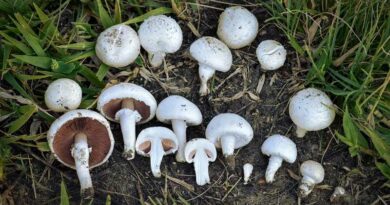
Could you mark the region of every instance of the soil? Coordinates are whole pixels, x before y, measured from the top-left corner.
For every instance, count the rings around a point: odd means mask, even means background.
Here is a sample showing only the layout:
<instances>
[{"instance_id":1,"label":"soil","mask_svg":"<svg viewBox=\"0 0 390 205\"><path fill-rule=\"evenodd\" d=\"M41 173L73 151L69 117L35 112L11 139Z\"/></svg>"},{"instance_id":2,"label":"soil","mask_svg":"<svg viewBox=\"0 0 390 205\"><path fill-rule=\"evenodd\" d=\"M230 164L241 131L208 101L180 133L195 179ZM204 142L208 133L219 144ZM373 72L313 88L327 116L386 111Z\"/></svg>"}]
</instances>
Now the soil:
<instances>
[{"instance_id":1,"label":"soil","mask_svg":"<svg viewBox=\"0 0 390 205\"><path fill-rule=\"evenodd\" d=\"M346 203L353 204L371 204L387 191L380 186L386 181L375 168L372 161L362 160L362 162L350 157L347 147L337 140L332 130L337 130L341 124L340 119L336 119L331 128L316 132L310 132L303 138L296 138L295 127L288 115L288 101L293 94L304 87L307 66L304 59L298 59L296 54L288 44L286 37L274 25L264 22L268 17L267 11L259 6L246 7L257 16L260 26L258 37L251 45L242 49L232 51L234 61L231 70L225 73L218 72L210 82L212 93L204 98L198 95L199 81L196 62L189 57L188 50L191 43L197 38L187 26L187 21L178 20L184 34L184 40L181 50L174 54L168 54L166 58L166 66L158 68L142 68L134 64L122 71L130 71L125 76L117 75L119 70L113 70L108 80L129 81L143 86L152 92L158 102L171 94L182 95L198 105L203 114L204 120L200 126L189 127L187 131L188 139L203 137L208 123L217 113L232 112L241 115L252 124L255 135L251 143L235 152L236 167L233 171L227 168L224 158L220 152L216 161L210 164L209 169L211 183L204 186L197 186L195 182L194 169L192 164L174 162L174 154L164 157L161 167L164 175L160 178L154 178L149 167L149 159L138 155L134 160L127 161L121 157L123 148L119 124L111 123L116 142L112 156L107 163L91 171L96 194L93 204L105 204L107 194L111 196L112 204L140 204L142 200L149 204L170 204L187 202L191 204L297 204L297 190L299 183L299 166L303 161L311 159L322 163L326 172L325 180L306 198L302 200L302 204L330 204L329 199L334 187L343 186L351 196ZM37 153L38 157L45 158L55 169L50 168L30 155L32 169L20 178L20 173L10 173L8 185L15 183L11 194L16 204L59 204L60 182L64 179L73 205L79 203L79 187L76 172L60 164L47 153L43 156ZM298 158L294 164L284 163L277 173L275 182L267 185L263 180L269 158L261 154L260 149L262 143L269 135L278 133L288 136L298 145ZM254 52L261 40L274 39L285 45L288 52L287 61L281 69L273 72L262 72ZM216 27L220 10L213 8L201 7L200 13L189 13L190 19L202 36L216 36ZM242 168L245 163L253 163L254 171L248 186L243 184ZM137 126L137 133L150 126L163 126L170 127L154 119L148 123ZM260 93L255 90L262 75L266 77ZM208 5L221 9L229 5L215 3ZM143 52L143 58L147 60L147 55Z\"/></svg>"}]
</instances>

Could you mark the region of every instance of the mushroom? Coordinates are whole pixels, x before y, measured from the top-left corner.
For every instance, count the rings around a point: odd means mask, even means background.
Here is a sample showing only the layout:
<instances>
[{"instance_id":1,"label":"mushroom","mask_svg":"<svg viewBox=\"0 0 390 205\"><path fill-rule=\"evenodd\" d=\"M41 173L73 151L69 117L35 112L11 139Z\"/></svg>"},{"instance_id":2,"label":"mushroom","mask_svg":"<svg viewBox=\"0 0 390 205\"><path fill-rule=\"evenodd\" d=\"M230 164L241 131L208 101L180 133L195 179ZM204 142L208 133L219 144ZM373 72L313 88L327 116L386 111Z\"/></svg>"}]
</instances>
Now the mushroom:
<instances>
[{"instance_id":1,"label":"mushroom","mask_svg":"<svg viewBox=\"0 0 390 205\"><path fill-rule=\"evenodd\" d=\"M259 61L262 69L267 71L268 70L275 70L283 66L284 62L285 62L287 53L284 47L278 42L274 40L266 40L261 42L258 46L256 50L256 54Z\"/></svg>"},{"instance_id":2,"label":"mushroom","mask_svg":"<svg viewBox=\"0 0 390 205\"><path fill-rule=\"evenodd\" d=\"M234 150L242 147L248 144L252 140L253 136L253 130L250 124L242 117L236 114L232 113L223 113L216 116L210 121L206 129L206 138L210 140L217 148L221 148L223 154L227 161L229 168L234 169L235 165Z\"/></svg>"},{"instance_id":3,"label":"mushroom","mask_svg":"<svg viewBox=\"0 0 390 205\"><path fill-rule=\"evenodd\" d=\"M82 91L80 86L74 81L70 79L62 78L63 79L58 79L52 82L48 87L45 93L45 103L47 107L51 110L55 112L65 112L71 110L77 109L81 103L82 95Z\"/></svg>"},{"instance_id":4,"label":"mushroom","mask_svg":"<svg viewBox=\"0 0 390 205\"><path fill-rule=\"evenodd\" d=\"M247 163L243 166L244 176L244 185L248 184L248 182L253 170L253 165L249 163Z\"/></svg>"},{"instance_id":5,"label":"mushroom","mask_svg":"<svg viewBox=\"0 0 390 205\"><path fill-rule=\"evenodd\" d=\"M186 143L186 132L187 126L193 126L201 124L202 120L202 116L201 112L197 106L190 101L185 98L177 95L173 95L168 97L161 101L157 108L156 115L158 120L162 122L172 124L173 131L174 131L178 139L179 145L178 151L176 155L176 160L179 162L185 162L184 152L184 148Z\"/></svg>"},{"instance_id":6,"label":"mushroom","mask_svg":"<svg viewBox=\"0 0 390 205\"><path fill-rule=\"evenodd\" d=\"M164 127L150 127L141 131L138 136L136 143L136 149L137 153L143 156L150 157L150 164L151 170L155 178L161 176L160 166L163 156L176 152L178 145L178 141L175 134L169 129Z\"/></svg>"},{"instance_id":7,"label":"mushroom","mask_svg":"<svg viewBox=\"0 0 390 205\"><path fill-rule=\"evenodd\" d=\"M200 138L196 138L191 140L186 144L185 149L185 158L188 163L194 163L195 172L197 185L202 186L208 183L210 183L209 172L208 173L209 162L213 162L216 160L217 154L216 149L213 143L206 139Z\"/></svg>"},{"instance_id":8,"label":"mushroom","mask_svg":"<svg viewBox=\"0 0 390 205\"><path fill-rule=\"evenodd\" d=\"M300 167L300 171L302 176L301 183L299 187L299 196L303 198L309 195L312 191L313 190L315 185L320 183L323 181L325 173L323 166L319 163L315 161L311 160L306 160L308 161L303 162Z\"/></svg>"},{"instance_id":9,"label":"mushroom","mask_svg":"<svg viewBox=\"0 0 390 205\"><path fill-rule=\"evenodd\" d=\"M157 106L157 102L151 93L142 87L131 83L121 83L105 89L104 89L98 98L97 103L97 109L108 119L115 122L120 122L124 145L124 149L123 156L128 160L135 158L135 143L136 139L135 132L135 125L145 123L152 119L155 115L155 111Z\"/></svg>"},{"instance_id":10,"label":"mushroom","mask_svg":"<svg viewBox=\"0 0 390 205\"><path fill-rule=\"evenodd\" d=\"M176 21L172 18L164 15L159 15L155 16L152 16L146 19L141 25L138 31L140 42L142 46L148 53L148 58L150 63L153 67L157 67L161 65L166 54L167 53L173 53L179 50L182 44L183 36L182 31L180 27Z\"/></svg>"},{"instance_id":11,"label":"mushroom","mask_svg":"<svg viewBox=\"0 0 390 205\"><path fill-rule=\"evenodd\" d=\"M81 188L81 196L84 198L92 198L94 193L90 172L91 169L100 165L107 161L113 150L114 145L114 141L108 121L98 113L93 111L80 109L69 111L61 116L53 122L47 134L47 138L50 149L57 160L66 166L76 170L79 180Z\"/></svg>"},{"instance_id":12,"label":"mushroom","mask_svg":"<svg viewBox=\"0 0 390 205\"><path fill-rule=\"evenodd\" d=\"M219 17L219 21L217 33L218 37L231 49L238 49L250 45L256 37L258 32L258 23L257 19L251 12L244 8L240 6L234 6L225 9Z\"/></svg>"},{"instance_id":13,"label":"mushroom","mask_svg":"<svg viewBox=\"0 0 390 205\"><path fill-rule=\"evenodd\" d=\"M335 113L332 102L328 96L323 92L315 88L307 88L300 91L291 98L289 106L289 114L291 119L297 127L296 132L297 136L301 138L305 135L307 131L317 131L328 127L333 122L335 117Z\"/></svg>"},{"instance_id":14,"label":"mushroom","mask_svg":"<svg viewBox=\"0 0 390 205\"><path fill-rule=\"evenodd\" d=\"M209 90L207 86L207 81L214 75L215 71L225 72L229 71L232 64L232 55L229 49L224 43L217 39L213 37L203 37L191 43L190 49L190 53L193 58L198 61L199 67L199 74L201 82L199 93L203 96L208 94Z\"/></svg>"},{"instance_id":15,"label":"mushroom","mask_svg":"<svg viewBox=\"0 0 390 205\"><path fill-rule=\"evenodd\" d=\"M274 177L276 172L281 166L283 161L287 161L289 163L294 163L297 157L297 151L296 144L290 139L282 135L276 134L267 138L262 145L261 149L262 153L270 157L266 172L265 178L267 183L271 183L274 181Z\"/></svg>"},{"instance_id":16,"label":"mushroom","mask_svg":"<svg viewBox=\"0 0 390 205\"><path fill-rule=\"evenodd\" d=\"M96 43L95 50L97 57L104 63L109 66L117 68L124 67L130 64L135 61L138 56L140 52L140 44L139 39L136 32L129 26L123 24L119 24L108 28L100 34L98 38Z\"/></svg>"}]
</instances>

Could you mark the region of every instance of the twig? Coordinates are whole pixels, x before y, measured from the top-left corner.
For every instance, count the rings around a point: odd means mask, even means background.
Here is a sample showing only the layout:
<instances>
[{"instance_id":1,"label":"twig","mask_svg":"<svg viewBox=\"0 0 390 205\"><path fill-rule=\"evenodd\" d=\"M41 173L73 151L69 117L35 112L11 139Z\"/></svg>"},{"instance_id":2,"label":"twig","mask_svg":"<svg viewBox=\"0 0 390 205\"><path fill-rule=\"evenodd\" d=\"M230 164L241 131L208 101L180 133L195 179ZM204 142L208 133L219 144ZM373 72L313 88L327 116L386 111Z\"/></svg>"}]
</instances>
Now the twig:
<instances>
[{"instance_id":1,"label":"twig","mask_svg":"<svg viewBox=\"0 0 390 205\"><path fill-rule=\"evenodd\" d=\"M226 198L231 192L238 184L241 179L241 176L237 181L229 190L221 200L222 201L224 201Z\"/></svg>"}]
</instances>

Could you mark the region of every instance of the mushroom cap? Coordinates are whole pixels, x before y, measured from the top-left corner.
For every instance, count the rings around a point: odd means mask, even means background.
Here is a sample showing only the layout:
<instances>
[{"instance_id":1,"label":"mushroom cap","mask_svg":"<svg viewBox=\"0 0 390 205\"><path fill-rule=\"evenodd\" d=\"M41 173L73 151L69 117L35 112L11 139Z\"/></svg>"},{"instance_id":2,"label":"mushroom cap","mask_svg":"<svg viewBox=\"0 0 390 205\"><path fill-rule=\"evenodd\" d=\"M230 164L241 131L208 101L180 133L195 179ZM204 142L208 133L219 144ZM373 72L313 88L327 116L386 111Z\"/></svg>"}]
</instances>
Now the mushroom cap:
<instances>
[{"instance_id":1,"label":"mushroom cap","mask_svg":"<svg viewBox=\"0 0 390 205\"><path fill-rule=\"evenodd\" d=\"M193 58L198 61L199 64L204 64L218 71L223 72L227 72L230 68L232 64L232 55L230 49L221 41L213 37L206 36L198 39L191 44L190 49L190 53Z\"/></svg>"},{"instance_id":2,"label":"mushroom cap","mask_svg":"<svg viewBox=\"0 0 390 205\"><path fill-rule=\"evenodd\" d=\"M315 183L317 184L322 182L324 178L325 174L325 172L323 166L319 163L315 161L311 160L306 160L308 161L303 162L300 167L300 171L302 176L306 176L314 180Z\"/></svg>"},{"instance_id":3,"label":"mushroom cap","mask_svg":"<svg viewBox=\"0 0 390 205\"><path fill-rule=\"evenodd\" d=\"M142 117L141 121L137 123L140 124L147 122L152 119L155 115L157 104L156 100L150 92L142 87L131 83L121 83L104 89L98 98L97 105L97 109L108 119L116 122L115 117L116 112L120 110L123 99L129 99L133 100L134 104L134 110L138 111Z\"/></svg>"},{"instance_id":4,"label":"mushroom cap","mask_svg":"<svg viewBox=\"0 0 390 205\"><path fill-rule=\"evenodd\" d=\"M234 6L225 9L219 17L219 21L217 33L218 37L229 47L233 49L238 49L246 46L252 43L256 37L258 32L258 22L256 17L249 11L247 9L240 6Z\"/></svg>"},{"instance_id":5,"label":"mushroom cap","mask_svg":"<svg viewBox=\"0 0 390 205\"><path fill-rule=\"evenodd\" d=\"M259 61L262 69L267 70L275 70L283 66L284 63L286 59L287 52L283 46L283 45L278 42L274 40L263 40L258 46L256 50L256 54Z\"/></svg>"},{"instance_id":6,"label":"mushroom cap","mask_svg":"<svg viewBox=\"0 0 390 205\"><path fill-rule=\"evenodd\" d=\"M180 49L182 44L183 36L182 31L180 27L176 21L172 18L164 15L159 15L155 16L152 16L146 19L141 25L138 31L140 42L142 46L147 52L152 53L162 52L167 53L173 53Z\"/></svg>"},{"instance_id":7,"label":"mushroom cap","mask_svg":"<svg viewBox=\"0 0 390 205\"><path fill-rule=\"evenodd\" d=\"M297 151L296 144L290 139L282 135L276 134L267 138L262 145L261 148L262 153L268 156L272 156L273 155L278 156L282 158L289 163L294 163L297 157Z\"/></svg>"},{"instance_id":8,"label":"mushroom cap","mask_svg":"<svg viewBox=\"0 0 390 205\"><path fill-rule=\"evenodd\" d=\"M74 159L71 154L71 149L74 142L74 137L78 132L83 132L87 137L88 146L92 148L92 152L90 153L89 164L90 169L99 166L107 161L113 150L114 145L114 141L109 122L101 115L97 112L83 109L78 109L67 112L58 118L52 123L48 132L47 133L47 138L50 149L56 159L66 166L75 169L75 164Z\"/></svg>"},{"instance_id":9,"label":"mushroom cap","mask_svg":"<svg viewBox=\"0 0 390 205\"><path fill-rule=\"evenodd\" d=\"M78 108L81 102L82 98L82 90L78 83L70 79L62 78L63 79L58 79L52 82L48 87L45 93L45 103L47 107L51 110L55 112L64 112L69 110L73 110Z\"/></svg>"},{"instance_id":10,"label":"mushroom cap","mask_svg":"<svg viewBox=\"0 0 390 205\"><path fill-rule=\"evenodd\" d=\"M185 148L184 152L186 161L189 163L193 163L194 157L197 151L205 151L208 157L208 161L212 161L211 162L215 161L217 156L217 152L214 144L208 140L203 138L196 138L187 142Z\"/></svg>"},{"instance_id":11,"label":"mushroom cap","mask_svg":"<svg viewBox=\"0 0 390 205\"><path fill-rule=\"evenodd\" d=\"M126 66L130 64L135 61L138 56L140 52L140 42L136 32L129 26L123 24L119 24L108 28L100 34L97 40L95 48L96 54L99 59L104 63L110 66L118 68Z\"/></svg>"},{"instance_id":12,"label":"mushroom cap","mask_svg":"<svg viewBox=\"0 0 390 205\"><path fill-rule=\"evenodd\" d=\"M184 120L188 126L198 125L202 123L202 116L201 112L197 106L193 103L187 99L181 96L175 95L171 95L160 102L157 108L156 115L158 120L165 123L171 123L171 120Z\"/></svg>"},{"instance_id":13,"label":"mushroom cap","mask_svg":"<svg viewBox=\"0 0 390 205\"><path fill-rule=\"evenodd\" d=\"M313 88L307 88L300 91L291 98L289 106L289 114L292 121L299 127L304 129L308 131L315 131L323 129L329 126L333 121L335 117L335 111L331 108L333 108L333 104L329 97L323 92L317 89Z\"/></svg>"},{"instance_id":14,"label":"mushroom cap","mask_svg":"<svg viewBox=\"0 0 390 205\"><path fill-rule=\"evenodd\" d=\"M152 138L156 138L160 140L162 144L164 151L164 155L170 154L176 152L178 148L178 141L176 136L173 131L165 127L150 127L145 129L140 132L137 138L135 147L138 154L149 157L149 152L151 148L151 140Z\"/></svg>"},{"instance_id":15,"label":"mushroom cap","mask_svg":"<svg viewBox=\"0 0 390 205\"><path fill-rule=\"evenodd\" d=\"M252 140L253 136L253 130L250 124L242 117L236 114L232 113L223 113L219 114L212 119L207 126L206 131L206 138L212 142L217 148L221 148L221 138L228 136L235 136L235 150L246 145Z\"/></svg>"}]
</instances>

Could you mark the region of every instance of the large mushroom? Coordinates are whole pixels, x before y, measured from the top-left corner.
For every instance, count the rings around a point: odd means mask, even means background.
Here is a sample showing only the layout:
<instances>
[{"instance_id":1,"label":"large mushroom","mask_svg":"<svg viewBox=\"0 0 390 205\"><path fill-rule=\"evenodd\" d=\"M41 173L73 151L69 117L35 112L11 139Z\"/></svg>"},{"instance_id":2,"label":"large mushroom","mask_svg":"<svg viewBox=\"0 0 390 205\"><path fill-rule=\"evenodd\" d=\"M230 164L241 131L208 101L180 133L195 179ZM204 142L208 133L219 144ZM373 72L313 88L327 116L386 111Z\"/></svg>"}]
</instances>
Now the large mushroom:
<instances>
[{"instance_id":1,"label":"large mushroom","mask_svg":"<svg viewBox=\"0 0 390 205\"><path fill-rule=\"evenodd\" d=\"M213 143L206 139L200 138L196 138L191 140L186 144L185 151L185 158L188 163L194 163L195 172L196 176L196 183L201 186L206 185L204 184L210 183L209 173L208 170L209 162L212 162L216 160L217 154L216 149Z\"/></svg>"},{"instance_id":2,"label":"large mushroom","mask_svg":"<svg viewBox=\"0 0 390 205\"><path fill-rule=\"evenodd\" d=\"M182 44L183 36L182 31L180 27L176 21L172 18L164 15L159 15L155 16L152 16L146 19L141 25L138 31L140 42L142 46L148 53L148 58L150 63L153 67L157 67L161 65L166 54L167 53L173 53L179 50Z\"/></svg>"},{"instance_id":3,"label":"large mushroom","mask_svg":"<svg viewBox=\"0 0 390 205\"><path fill-rule=\"evenodd\" d=\"M199 93L203 96L208 94L209 90L207 85L207 81L214 76L215 71L226 72L230 70L232 63L232 55L229 49L224 43L217 39L213 37L203 37L191 43L190 49L190 53L193 58L198 61L199 67L199 74L201 82Z\"/></svg>"},{"instance_id":4,"label":"large mushroom","mask_svg":"<svg viewBox=\"0 0 390 205\"><path fill-rule=\"evenodd\" d=\"M123 156L128 160L134 159L135 153L135 142L136 138L135 133L135 125L145 123L152 119L155 115L155 111L157 106L157 102L151 93L142 87L131 83L121 83L105 89L104 89L98 98L97 105L97 109L109 120L120 123L124 144L124 149Z\"/></svg>"},{"instance_id":5,"label":"large mushroom","mask_svg":"<svg viewBox=\"0 0 390 205\"><path fill-rule=\"evenodd\" d=\"M92 198L94 193L90 171L91 169L100 165L107 161L113 150L114 145L114 141L108 121L98 113L93 111L80 109L81 110L73 110L66 113L61 116L53 122L47 134L47 138L49 146L56 159L66 166L76 170L79 179L81 190L81 196L84 198Z\"/></svg>"},{"instance_id":6,"label":"large mushroom","mask_svg":"<svg viewBox=\"0 0 390 205\"><path fill-rule=\"evenodd\" d=\"M330 98L323 92L315 88L307 88L300 91L293 96L290 101L289 108L289 114L291 119L297 127L296 132L297 136L301 138L305 135L307 131L316 131L321 130L328 127L334 121L335 115L333 104Z\"/></svg>"},{"instance_id":7,"label":"large mushroom","mask_svg":"<svg viewBox=\"0 0 390 205\"><path fill-rule=\"evenodd\" d=\"M235 168L234 150L242 147L247 145L251 141L253 137L253 130L250 124L242 117L236 114L232 113L222 113L214 117L209 123L206 129L206 138L212 142L217 148L221 148L223 154L226 159L228 164L231 169Z\"/></svg>"},{"instance_id":8,"label":"large mushroom","mask_svg":"<svg viewBox=\"0 0 390 205\"><path fill-rule=\"evenodd\" d=\"M186 143L186 132L187 126L193 126L201 124L202 120L202 116L201 112L197 106L187 99L181 96L173 95L168 97L161 101L157 108L156 115L158 120L162 122L172 124L173 131L174 131L177 137L179 142L179 146L178 151L176 155L176 160L179 162L185 162L184 152L184 148Z\"/></svg>"},{"instance_id":9,"label":"large mushroom","mask_svg":"<svg viewBox=\"0 0 390 205\"><path fill-rule=\"evenodd\" d=\"M155 178L161 176L160 166L163 156L174 153L178 147L178 142L176 136L170 129L163 127L150 127L145 129L140 132L136 141L136 149L137 153L143 156L150 157L150 164L151 170Z\"/></svg>"},{"instance_id":10,"label":"large mushroom","mask_svg":"<svg viewBox=\"0 0 390 205\"><path fill-rule=\"evenodd\" d=\"M58 79L52 82L48 87L45 93L45 103L47 107L51 110L55 112L65 112L71 110L77 109L81 103L82 97L82 90L78 83L70 79L62 78L63 79Z\"/></svg>"}]
</instances>

